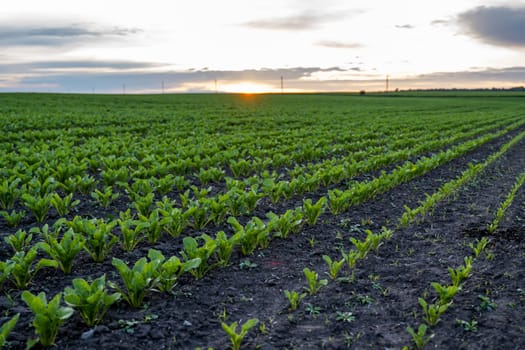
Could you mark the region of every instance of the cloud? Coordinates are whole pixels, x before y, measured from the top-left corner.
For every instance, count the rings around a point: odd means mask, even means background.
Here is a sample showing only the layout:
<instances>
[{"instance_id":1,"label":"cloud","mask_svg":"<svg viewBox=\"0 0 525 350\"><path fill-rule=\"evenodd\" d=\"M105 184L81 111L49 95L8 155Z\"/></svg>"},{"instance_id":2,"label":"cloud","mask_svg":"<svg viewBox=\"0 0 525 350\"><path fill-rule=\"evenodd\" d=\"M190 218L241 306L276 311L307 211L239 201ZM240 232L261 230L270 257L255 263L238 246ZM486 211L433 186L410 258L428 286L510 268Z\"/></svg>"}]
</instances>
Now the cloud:
<instances>
[{"instance_id":1,"label":"cloud","mask_svg":"<svg viewBox=\"0 0 525 350\"><path fill-rule=\"evenodd\" d=\"M403 24L405 25L395 25L395 28L400 29L412 29L416 28L412 25L408 24Z\"/></svg>"},{"instance_id":2,"label":"cloud","mask_svg":"<svg viewBox=\"0 0 525 350\"><path fill-rule=\"evenodd\" d=\"M434 26L446 25L450 24L450 20L441 19L432 20L430 24Z\"/></svg>"},{"instance_id":3,"label":"cloud","mask_svg":"<svg viewBox=\"0 0 525 350\"><path fill-rule=\"evenodd\" d=\"M470 10L459 14L457 20L460 25L464 30L466 34L485 42L493 45L502 46L525 47L525 7L504 7L506 6L492 7L480 6Z\"/></svg>"},{"instance_id":4,"label":"cloud","mask_svg":"<svg viewBox=\"0 0 525 350\"><path fill-rule=\"evenodd\" d=\"M261 84L273 88L275 92L280 90L280 77L284 77L284 87L290 91L335 91L384 90L384 76L355 66L346 68L336 67L306 67L249 69L236 71L230 70L211 70L197 69L181 71L165 70L161 72L155 63L135 62L76 61L65 65L61 62L42 62L19 67L19 72L5 72L5 66L0 65L0 91L82 92L89 93L94 90L99 93L121 93L125 84L127 93L160 93L163 82L167 92L214 92L214 81L217 80L219 92L225 86L244 82ZM508 87L525 85L525 67L509 67L507 68L487 68L456 72L442 72L404 77L391 76L390 85L392 89L425 88L475 88ZM45 71L45 69L59 69L65 69L72 67L80 70L66 71ZM99 68L112 70L98 71ZM153 66L154 70L146 70Z\"/></svg>"},{"instance_id":5,"label":"cloud","mask_svg":"<svg viewBox=\"0 0 525 350\"><path fill-rule=\"evenodd\" d=\"M212 90L214 79L218 80L220 85L246 81L278 86L280 82L280 76L284 77L286 82L299 81L319 73L326 72L330 73L345 72L346 70L339 67L303 67L272 69L265 68L235 71L211 70L163 71L132 71L123 69L119 71L95 71L87 69L83 71L59 72L39 72L39 68L60 67L104 67L108 66L114 68L145 66L155 66L155 64L127 62L94 62L88 65L77 62L65 66L57 62L45 62L39 64L20 66L18 74L11 67L7 73L4 66L0 65L0 79L6 76L18 76L16 83L9 88L0 88L0 91L29 91L36 86L44 86L45 89L36 91L55 91L90 92L94 89L99 92L121 92L124 84L128 92L154 91L158 92L163 81L168 89L177 88L190 84L199 84L201 92ZM30 70L23 71L31 66Z\"/></svg>"},{"instance_id":6,"label":"cloud","mask_svg":"<svg viewBox=\"0 0 525 350\"><path fill-rule=\"evenodd\" d=\"M142 30L135 28L127 28L115 27L107 29L92 29L78 25L50 26L29 27L7 26L0 26L0 46L60 46L78 43L79 41L94 40L98 40L106 38L120 38L136 34Z\"/></svg>"},{"instance_id":7,"label":"cloud","mask_svg":"<svg viewBox=\"0 0 525 350\"><path fill-rule=\"evenodd\" d=\"M342 42L338 41L322 40L323 41L319 41L314 45L318 46L330 48L343 49L349 49L362 48L363 46L362 44L353 42Z\"/></svg>"},{"instance_id":8,"label":"cloud","mask_svg":"<svg viewBox=\"0 0 525 350\"><path fill-rule=\"evenodd\" d=\"M339 14L323 14L311 12L304 12L300 14L282 17L255 20L246 22L241 24L242 26L255 29L257 29L291 31L301 31L315 29L327 22L343 18L343 16Z\"/></svg>"},{"instance_id":9,"label":"cloud","mask_svg":"<svg viewBox=\"0 0 525 350\"><path fill-rule=\"evenodd\" d=\"M74 61L44 61L27 63L5 64L0 64L0 74L25 74L36 73L55 72L75 70L94 71L108 70L113 71L119 71L155 68L167 66L159 63L143 62L121 61L82 60L78 60Z\"/></svg>"},{"instance_id":10,"label":"cloud","mask_svg":"<svg viewBox=\"0 0 525 350\"><path fill-rule=\"evenodd\" d=\"M419 80L423 80L431 82L443 81L447 81L451 82L456 81L476 83L485 82L513 82L517 85L522 85L525 81L525 67L507 67L505 68L486 68L469 71L451 72L439 72L421 75L416 76L414 79Z\"/></svg>"}]
</instances>

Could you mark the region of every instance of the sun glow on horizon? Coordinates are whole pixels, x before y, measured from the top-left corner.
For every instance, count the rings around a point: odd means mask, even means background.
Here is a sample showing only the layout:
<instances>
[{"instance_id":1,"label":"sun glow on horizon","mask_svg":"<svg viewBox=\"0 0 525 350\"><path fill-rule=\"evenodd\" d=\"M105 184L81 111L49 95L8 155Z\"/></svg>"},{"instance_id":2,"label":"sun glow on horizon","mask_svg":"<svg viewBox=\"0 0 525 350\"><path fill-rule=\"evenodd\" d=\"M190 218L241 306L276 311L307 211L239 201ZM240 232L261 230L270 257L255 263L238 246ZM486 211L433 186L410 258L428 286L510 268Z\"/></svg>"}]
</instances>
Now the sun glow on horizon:
<instances>
[{"instance_id":1,"label":"sun glow on horizon","mask_svg":"<svg viewBox=\"0 0 525 350\"><path fill-rule=\"evenodd\" d=\"M252 82L238 82L240 83L225 84L220 86L219 90L223 92L232 93L254 94L267 93L277 92L274 87L269 85Z\"/></svg>"}]
</instances>

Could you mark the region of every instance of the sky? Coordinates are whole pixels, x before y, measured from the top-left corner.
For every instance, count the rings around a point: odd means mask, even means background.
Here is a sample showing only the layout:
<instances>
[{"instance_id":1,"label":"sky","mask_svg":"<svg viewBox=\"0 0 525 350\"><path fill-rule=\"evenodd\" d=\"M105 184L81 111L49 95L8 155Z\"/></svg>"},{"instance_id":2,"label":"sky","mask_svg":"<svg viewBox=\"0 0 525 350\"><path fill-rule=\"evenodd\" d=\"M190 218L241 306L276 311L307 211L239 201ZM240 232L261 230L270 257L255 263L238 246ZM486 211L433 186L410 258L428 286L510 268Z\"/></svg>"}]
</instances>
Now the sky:
<instances>
[{"instance_id":1,"label":"sky","mask_svg":"<svg viewBox=\"0 0 525 350\"><path fill-rule=\"evenodd\" d=\"M505 88L525 85L525 0L502 1L496 0L338 0L151 0L147 1L95 0L86 1L38 0L3 1L0 10L0 92L145 93L236 92L380 91L388 89L471 88Z\"/></svg>"}]
</instances>

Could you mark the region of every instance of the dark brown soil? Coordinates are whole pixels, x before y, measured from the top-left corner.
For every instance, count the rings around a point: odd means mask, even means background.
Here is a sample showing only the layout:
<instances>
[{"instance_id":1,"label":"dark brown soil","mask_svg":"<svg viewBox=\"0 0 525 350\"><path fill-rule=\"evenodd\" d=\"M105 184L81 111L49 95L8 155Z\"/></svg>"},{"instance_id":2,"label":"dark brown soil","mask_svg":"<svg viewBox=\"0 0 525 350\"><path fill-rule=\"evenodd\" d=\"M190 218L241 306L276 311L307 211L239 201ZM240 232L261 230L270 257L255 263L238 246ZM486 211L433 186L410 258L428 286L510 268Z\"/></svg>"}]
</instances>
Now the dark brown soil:
<instances>
[{"instance_id":1,"label":"dark brown soil","mask_svg":"<svg viewBox=\"0 0 525 350\"><path fill-rule=\"evenodd\" d=\"M518 143L477 178L440 205L424 221L404 229L396 225L406 206L414 207L446 182L460 175L470 161L482 161L510 138L505 136L410 182L335 217L327 210L314 227L304 226L300 233L285 240L275 239L268 249L258 251L246 258L235 252L230 266L213 270L199 281L185 276L173 294L149 293L145 308L133 309L122 301L110 309L101 325L92 329L86 328L77 313L63 325L57 340L56 349L190 349L201 348L227 349L229 340L220 323L244 322L250 318L258 318L261 324L249 332L242 345L247 349L399 349L412 343L406 327L416 328L423 320L418 297L431 301L437 297L430 283L449 284L448 268L461 265L464 258L473 254L468 244L483 236L491 237L488 249L474 260L472 273L439 323L428 331L434 335L426 347L438 349L525 349L525 188L520 190L499 229L491 236L486 230L487 224L525 166L525 140ZM351 249L350 237L364 238L366 228L376 232L383 226L394 229L394 236L351 270L345 265L339 280L331 281L314 296L306 296L297 311L290 311L284 290L302 291L307 285L303 270L307 266L329 280L323 254L339 259L341 249ZM30 289L34 292L45 291L49 296L61 292L75 277L96 278L105 272L111 281L121 281L109 260L102 264L93 264L87 255L81 254L75 263L72 275L64 276L61 272L47 269L38 273ZM13 290L0 296L0 310L22 313L19 323L9 338L9 348L24 348L27 339L33 336L30 311L20 299L18 291ZM150 248L160 249L165 255L178 254L180 242L164 237L153 246L145 243L128 255L115 246L113 254L132 264ZM269 210L280 212L301 205L302 198L297 197L277 205L262 200L255 214L261 218ZM76 215L93 215L87 197ZM495 304L492 310L482 308L480 295L488 297ZM477 322L476 330L466 330L460 321ZM127 204L123 199L114 206L115 213ZM201 232L213 233L225 227L207 228ZM313 199L326 194L324 190L307 196ZM3 233L13 231L6 227L1 227ZM4 258L10 254L3 250L0 255Z\"/></svg>"}]
</instances>

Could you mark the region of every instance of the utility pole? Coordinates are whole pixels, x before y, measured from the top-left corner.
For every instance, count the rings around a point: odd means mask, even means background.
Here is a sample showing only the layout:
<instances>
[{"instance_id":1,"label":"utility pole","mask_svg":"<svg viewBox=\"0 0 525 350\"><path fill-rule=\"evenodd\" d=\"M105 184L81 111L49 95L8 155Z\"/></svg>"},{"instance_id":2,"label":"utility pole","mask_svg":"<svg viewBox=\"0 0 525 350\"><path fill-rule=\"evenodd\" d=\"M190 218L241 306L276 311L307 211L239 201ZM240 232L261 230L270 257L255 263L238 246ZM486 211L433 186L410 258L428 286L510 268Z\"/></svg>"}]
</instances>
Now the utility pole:
<instances>
[{"instance_id":1,"label":"utility pole","mask_svg":"<svg viewBox=\"0 0 525 350\"><path fill-rule=\"evenodd\" d=\"M389 88L389 75L387 75L386 78L386 91L388 94Z\"/></svg>"},{"instance_id":2,"label":"utility pole","mask_svg":"<svg viewBox=\"0 0 525 350\"><path fill-rule=\"evenodd\" d=\"M283 94L284 90L283 76L281 76L280 79L281 90L281 94Z\"/></svg>"},{"instance_id":3,"label":"utility pole","mask_svg":"<svg viewBox=\"0 0 525 350\"><path fill-rule=\"evenodd\" d=\"M165 87L164 82L163 80L161 85L162 89L162 93L163 95L165 91Z\"/></svg>"},{"instance_id":4,"label":"utility pole","mask_svg":"<svg viewBox=\"0 0 525 350\"><path fill-rule=\"evenodd\" d=\"M214 79L215 93L217 94L218 93L217 84L217 79Z\"/></svg>"}]
</instances>

